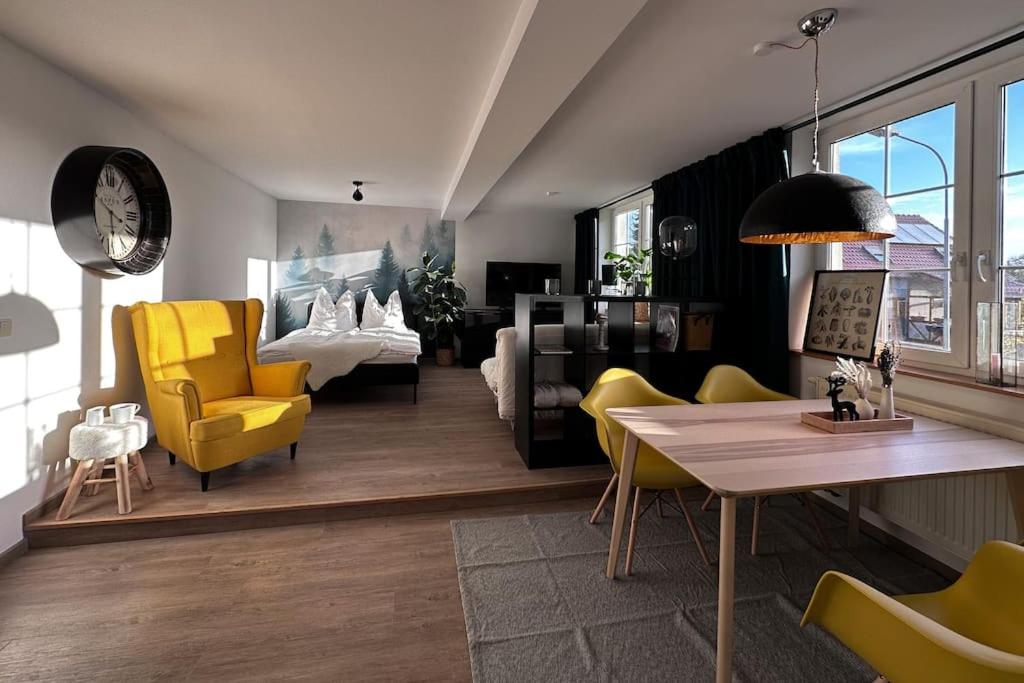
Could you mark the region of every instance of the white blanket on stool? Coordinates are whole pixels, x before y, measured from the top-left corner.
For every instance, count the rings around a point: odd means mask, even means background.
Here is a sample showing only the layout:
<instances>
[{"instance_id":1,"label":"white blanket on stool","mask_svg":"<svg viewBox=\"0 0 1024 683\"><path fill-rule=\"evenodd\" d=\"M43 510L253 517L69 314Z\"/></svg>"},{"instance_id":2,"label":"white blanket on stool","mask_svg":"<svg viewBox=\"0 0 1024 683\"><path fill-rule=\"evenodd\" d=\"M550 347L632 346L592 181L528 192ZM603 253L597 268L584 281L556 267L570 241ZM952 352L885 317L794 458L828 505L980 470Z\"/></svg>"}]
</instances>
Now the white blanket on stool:
<instances>
[{"instance_id":1,"label":"white blanket on stool","mask_svg":"<svg viewBox=\"0 0 1024 683\"><path fill-rule=\"evenodd\" d=\"M102 458L106 459L128 454L142 449L148 441L148 422L144 417L136 416L132 421L122 424L115 424L109 421L101 425L87 425L83 423L72 427L69 440L69 454L72 459L78 461Z\"/></svg>"}]
</instances>

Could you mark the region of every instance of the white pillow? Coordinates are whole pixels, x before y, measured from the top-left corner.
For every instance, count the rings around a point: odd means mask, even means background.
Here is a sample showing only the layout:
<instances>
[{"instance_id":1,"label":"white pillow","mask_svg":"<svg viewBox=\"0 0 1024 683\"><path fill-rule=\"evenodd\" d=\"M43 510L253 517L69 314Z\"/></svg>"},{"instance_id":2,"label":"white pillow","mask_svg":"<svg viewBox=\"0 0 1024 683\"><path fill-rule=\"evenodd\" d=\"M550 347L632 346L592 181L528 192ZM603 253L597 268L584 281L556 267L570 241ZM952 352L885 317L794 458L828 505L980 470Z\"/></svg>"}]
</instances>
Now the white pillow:
<instances>
[{"instance_id":1,"label":"white pillow","mask_svg":"<svg viewBox=\"0 0 1024 683\"><path fill-rule=\"evenodd\" d=\"M401 299L398 291L394 290L390 295L384 307L384 320L382 326L389 328L405 328L405 323Z\"/></svg>"},{"instance_id":2,"label":"white pillow","mask_svg":"<svg viewBox=\"0 0 1024 683\"><path fill-rule=\"evenodd\" d=\"M399 292L395 289L388 298L386 304L382 307L371 290L367 292L360 329L380 328L401 328L405 327L404 317Z\"/></svg>"},{"instance_id":3,"label":"white pillow","mask_svg":"<svg viewBox=\"0 0 1024 683\"><path fill-rule=\"evenodd\" d=\"M352 292L348 290L341 295L335 305L336 327L337 331L342 332L346 332L358 328L355 299Z\"/></svg>"},{"instance_id":4,"label":"white pillow","mask_svg":"<svg viewBox=\"0 0 1024 683\"><path fill-rule=\"evenodd\" d=\"M329 331L336 331L338 327L334 303L330 295L325 288L321 287L315 298L311 309L307 326L308 329L317 329Z\"/></svg>"},{"instance_id":5,"label":"white pillow","mask_svg":"<svg viewBox=\"0 0 1024 683\"><path fill-rule=\"evenodd\" d=\"M372 290L367 290L362 315L362 319L360 325L360 329L369 329L382 327L385 319L385 311L376 298Z\"/></svg>"}]
</instances>

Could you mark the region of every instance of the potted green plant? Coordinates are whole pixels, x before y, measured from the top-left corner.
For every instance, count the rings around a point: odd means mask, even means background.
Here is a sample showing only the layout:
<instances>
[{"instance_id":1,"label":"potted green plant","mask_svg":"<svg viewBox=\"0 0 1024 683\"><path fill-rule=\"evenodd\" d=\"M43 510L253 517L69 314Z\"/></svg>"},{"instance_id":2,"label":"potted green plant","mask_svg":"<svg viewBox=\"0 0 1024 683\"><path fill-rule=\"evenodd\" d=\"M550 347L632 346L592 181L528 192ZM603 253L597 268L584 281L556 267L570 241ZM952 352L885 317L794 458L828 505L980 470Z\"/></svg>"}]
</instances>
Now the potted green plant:
<instances>
[{"instance_id":1,"label":"potted green plant","mask_svg":"<svg viewBox=\"0 0 1024 683\"><path fill-rule=\"evenodd\" d=\"M439 366L451 366L454 362L454 348L455 326L463 317L467 298L467 291L454 277L454 265L438 265L437 256L424 252L422 256L422 265L408 269L409 279L413 282L411 290L416 299L414 313L422 318L427 339L436 341L436 361Z\"/></svg>"},{"instance_id":2,"label":"potted green plant","mask_svg":"<svg viewBox=\"0 0 1024 683\"><path fill-rule=\"evenodd\" d=\"M612 251L607 251L604 256L605 260L610 262L614 265L617 278L623 281L634 288L637 295L642 296L646 295L651 283L652 274L650 268L650 257L653 249L637 249L626 254L622 254Z\"/></svg>"}]
</instances>

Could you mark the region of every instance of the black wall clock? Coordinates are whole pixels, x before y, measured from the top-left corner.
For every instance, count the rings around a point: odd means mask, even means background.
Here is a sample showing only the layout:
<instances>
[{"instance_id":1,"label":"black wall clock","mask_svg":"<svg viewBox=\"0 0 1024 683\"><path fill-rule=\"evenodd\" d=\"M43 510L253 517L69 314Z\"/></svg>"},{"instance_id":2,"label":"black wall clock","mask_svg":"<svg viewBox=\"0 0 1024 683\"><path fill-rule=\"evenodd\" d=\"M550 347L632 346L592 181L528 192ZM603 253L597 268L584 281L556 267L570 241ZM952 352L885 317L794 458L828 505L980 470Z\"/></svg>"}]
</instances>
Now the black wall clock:
<instances>
[{"instance_id":1,"label":"black wall clock","mask_svg":"<svg viewBox=\"0 0 1024 683\"><path fill-rule=\"evenodd\" d=\"M140 151L128 148L97 146L86 146L74 150L62 162L54 180L51 196L51 212L58 239L65 252L83 267L114 275L130 274L139 275L152 271L163 259L169 243L171 228L170 201L164 181L153 162Z\"/></svg>"}]
</instances>

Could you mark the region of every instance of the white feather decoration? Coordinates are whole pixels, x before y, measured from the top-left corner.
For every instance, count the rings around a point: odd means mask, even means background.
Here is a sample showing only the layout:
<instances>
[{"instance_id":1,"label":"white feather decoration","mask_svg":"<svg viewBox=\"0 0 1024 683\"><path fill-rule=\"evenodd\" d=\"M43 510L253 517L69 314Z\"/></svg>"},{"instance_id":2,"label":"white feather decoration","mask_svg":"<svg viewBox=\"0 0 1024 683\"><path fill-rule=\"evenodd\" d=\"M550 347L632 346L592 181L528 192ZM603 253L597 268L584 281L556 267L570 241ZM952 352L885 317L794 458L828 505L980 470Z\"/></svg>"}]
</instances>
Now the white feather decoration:
<instances>
[{"instance_id":1,"label":"white feather decoration","mask_svg":"<svg viewBox=\"0 0 1024 683\"><path fill-rule=\"evenodd\" d=\"M850 359L841 358L837 358L836 363L838 370L847 381L855 390L859 398L866 398L872 386L873 382L868 367L863 363L858 363Z\"/></svg>"}]
</instances>

